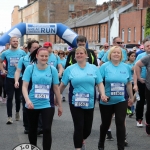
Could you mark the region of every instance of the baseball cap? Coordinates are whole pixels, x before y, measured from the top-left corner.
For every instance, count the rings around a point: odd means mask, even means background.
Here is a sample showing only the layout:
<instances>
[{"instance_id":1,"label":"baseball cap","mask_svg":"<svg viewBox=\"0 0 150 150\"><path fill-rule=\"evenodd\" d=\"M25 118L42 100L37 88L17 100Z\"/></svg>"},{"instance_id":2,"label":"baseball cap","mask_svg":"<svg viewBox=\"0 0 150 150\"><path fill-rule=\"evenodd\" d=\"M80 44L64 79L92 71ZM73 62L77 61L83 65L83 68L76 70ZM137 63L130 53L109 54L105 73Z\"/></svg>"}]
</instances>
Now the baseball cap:
<instances>
[{"instance_id":1,"label":"baseball cap","mask_svg":"<svg viewBox=\"0 0 150 150\"><path fill-rule=\"evenodd\" d=\"M52 47L52 44L49 42L45 42L43 45L43 47Z\"/></svg>"},{"instance_id":2,"label":"baseball cap","mask_svg":"<svg viewBox=\"0 0 150 150\"><path fill-rule=\"evenodd\" d=\"M140 45L139 49L140 47L140 49L144 49L144 45Z\"/></svg>"}]
</instances>

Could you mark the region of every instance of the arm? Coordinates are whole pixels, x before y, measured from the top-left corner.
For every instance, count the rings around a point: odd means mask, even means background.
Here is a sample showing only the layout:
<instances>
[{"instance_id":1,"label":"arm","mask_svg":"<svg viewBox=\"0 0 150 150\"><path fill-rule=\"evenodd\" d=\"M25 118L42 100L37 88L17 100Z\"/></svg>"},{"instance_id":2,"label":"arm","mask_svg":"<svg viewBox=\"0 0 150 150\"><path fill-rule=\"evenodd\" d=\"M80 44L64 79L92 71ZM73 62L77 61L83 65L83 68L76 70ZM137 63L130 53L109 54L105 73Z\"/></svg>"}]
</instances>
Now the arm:
<instances>
[{"instance_id":1,"label":"arm","mask_svg":"<svg viewBox=\"0 0 150 150\"><path fill-rule=\"evenodd\" d=\"M64 69L63 68L61 64L58 64L58 69L59 75L58 73L59 77L61 77Z\"/></svg>"},{"instance_id":2,"label":"arm","mask_svg":"<svg viewBox=\"0 0 150 150\"><path fill-rule=\"evenodd\" d=\"M135 70L134 71L133 77L134 87L133 88L135 92L138 91L137 80L137 76Z\"/></svg>"},{"instance_id":3,"label":"arm","mask_svg":"<svg viewBox=\"0 0 150 150\"><path fill-rule=\"evenodd\" d=\"M128 100L129 106L133 106L132 105L134 101L134 99L132 89L132 83L130 82L128 82L126 86L127 86L127 92L129 96L129 102Z\"/></svg>"},{"instance_id":4,"label":"arm","mask_svg":"<svg viewBox=\"0 0 150 150\"><path fill-rule=\"evenodd\" d=\"M28 87L29 83L24 81L23 80L22 92L27 105L28 109L34 109L34 107L28 96Z\"/></svg>"},{"instance_id":5,"label":"arm","mask_svg":"<svg viewBox=\"0 0 150 150\"><path fill-rule=\"evenodd\" d=\"M100 61L100 66L105 62L101 61Z\"/></svg>"},{"instance_id":6,"label":"arm","mask_svg":"<svg viewBox=\"0 0 150 150\"><path fill-rule=\"evenodd\" d=\"M15 72L15 88L19 88L19 81L18 83L20 76L21 70L17 68L17 70Z\"/></svg>"},{"instance_id":7,"label":"arm","mask_svg":"<svg viewBox=\"0 0 150 150\"><path fill-rule=\"evenodd\" d=\"M100 83L96 86L98 86L99 93L101 94L101 98L103 102L107 102L107 98L105 94L105 89L102 81L101 83Z\"/></svg>"},{"instance_id":8,"label":"arm","mask_svg":"<svg viewBox=\"0 0 150 150\"><path fill-rule=\"evenodd\" d=\"M61 116L62 114L62 108L61 99L60 92L59 88L57 84L54 84L53 87L54 93L56 97L58 105L58 116Z\"/></svg>"},{"instance_id":9,"label":"arm","mask_svg":"<svg viewBox=\"0 0 150 150\"><path fill-rule=\"evenodd\" d=\"M141 71L141 67L145 66L144 65L141 61L140 59L136 64L135 67L135 73L137 77L137 78L141 83L145 83L145 81L142 77L141 79L140 73Z\"/></svg>"},{"instance_id":10,"label":"arm","mask_svg":"<svg viewBox=\"0 0 150 150\"><path fill-rule=\"evenodd\" d=\"M66 87L61 81L60 87L59 85L60 91L61 95L62 93Z\"/></svg>"},{"instance_id":11,"label":"arm","mask_svg":"<svg viewBox=\"0 0 150 150\"><path fill-rule=\"evenodd\" d=\"M7 71L4 69L3 62L0 58L0 70L1 70L3 74L7 74Z\"/></svg>"}]
</instances>

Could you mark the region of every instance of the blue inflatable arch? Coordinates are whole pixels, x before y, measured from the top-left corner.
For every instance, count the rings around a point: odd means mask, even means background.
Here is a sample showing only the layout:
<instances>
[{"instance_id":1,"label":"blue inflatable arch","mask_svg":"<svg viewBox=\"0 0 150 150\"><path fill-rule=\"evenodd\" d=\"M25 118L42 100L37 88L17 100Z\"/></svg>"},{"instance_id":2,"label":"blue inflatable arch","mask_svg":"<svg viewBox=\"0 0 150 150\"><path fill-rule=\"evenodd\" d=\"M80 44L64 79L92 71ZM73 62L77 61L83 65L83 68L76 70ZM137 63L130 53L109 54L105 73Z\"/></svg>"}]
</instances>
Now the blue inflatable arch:
<instances>
[{"instance_id":1,"label":"blue inflatable arch","mask_svg":"<svg viewBox=\"0 0 150 150\"><path fill-rule=\"evenodd\" d=\"M49 34L57 35L66 42L69 46L73 47L77 47L76 39L78 35L72 30L63 24L61 23L20 23L16 25L11 29L3 35L0 38L0 46L5 46L6 43L9 43L11 37L15 37L14 36L19 38L25 35L51 35Z\"/></svg>"}]
</instances>

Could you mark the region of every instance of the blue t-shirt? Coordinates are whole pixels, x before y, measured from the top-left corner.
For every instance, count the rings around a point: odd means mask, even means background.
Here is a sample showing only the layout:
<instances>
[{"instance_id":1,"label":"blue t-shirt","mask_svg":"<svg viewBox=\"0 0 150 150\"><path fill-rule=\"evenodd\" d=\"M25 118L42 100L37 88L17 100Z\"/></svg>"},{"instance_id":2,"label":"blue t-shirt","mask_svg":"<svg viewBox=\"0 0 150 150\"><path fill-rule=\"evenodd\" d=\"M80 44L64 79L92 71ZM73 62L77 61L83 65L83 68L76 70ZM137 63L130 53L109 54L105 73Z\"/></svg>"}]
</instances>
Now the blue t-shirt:
<instances>
[{"instance_id":1,"label":"blue t-shirt","mask_svg":"<svg viewBox=\"0 0 150 150\"><path fill-rule=\"evenodd\" d=\"M132 69L135 65L135 60L133 63L129 63L128 61L127 65L129 66L131 72L132 78L132 83L133 81L133 77L134 71Z\"/></svg>"},{"instance_id":2,"label":"blue t-shirt","mask_svg":"<svg viewBox=\"0 0 150 150\"><path fill-rule=\"evenodd\" d=\"M12 51L14 50L8 50L3 52L1 56L1 59L2 61L6 59L6 70L8 71L7 76L9 78L14 78L14 76L16 69L15 64L18 64L20 58L26 55L26 53L22 50L18 49L16 50Z\"/></svg>"},{"instance_id":3,"label":"blue t-shirt","mask_svg":"<svg viewBox=\"0 0 150 150\"><path fill-rule=\"evenodd\" d=\"M141 70L141 78L146 79L146 74L147 70L146 72L146 67L142 67ZM145 51L144 53L139 54L136 59L136 62L144 57L148 55Z\"/></svg>"},{"instance_id":4,"label":"blue t-shirt","mask_svg":"<svg viewBox=\"0 0 150 150\"><path fill-rule=\"evenodd\" d=\"M59 63L60 65L60 58L54 54L52 53L49 55L48 64L55 67L56 69Z\"/></svg>"},{"instance_id":5,"label":"blue t-shirt","mask_svg":"<svg viewBox=\"0 0 150 150\"><path fill-rule=\"evenodd\" d=\"M63 84L66 85L67 85L70 81L73 87L73 90L71 102L74 105L78 107L80 107L84 109L89 109L94 108L94 95L95 89L94 91L95 85L96 84L98 84L102 82L102 78L98 69L95 65L90 64L87 62L85 67L83 68L80 67L77 63L72 65L68 67L67 68L64 72L62 79ZM84 97L87 101L88 105L84 106L77 106L78 104L77 100L80 96L83 101Z\"/></svg>"},{"instance_id":6,"label":"blue t-shirt","mask_svg":"<svg viewBox=\"0 0 150 150\"><path fill-rule=\"evenodd\" d=\"M63 68L65 69L66 61L66 59L65 58L61 59L59 57L60 61L60 62Z\"/></svg>"},{"instance_id":7,"label":"blue t-shirt","mask_svg":"<svg viewBox=\"0 0 150 150\"><path fill-rule=\"evenodd\" d=\"M23 64L25 68L29 65L31 64L30 61L30 56L29 58L30 53L29 53L25 56L20 58L19 62L18 63L18 67L17 65L18 69L22 70L23 68Z\"/></svg>"},{"instance_id":8,"label":"blue t-shirt","mask_svg":"<svg viewBox=\"0 0 150 150\"><path fill-rule=\"evenodd\" d=\"M34 109L38 109L47 108L51 107L51 102L52 104L50 97L50 89L52 88L51 85L54 84L59 84L58 73L55 67L51 66L47 66L47 68L43 70L40 70L38 69L36 64L32 65L27 66L27 67L23 75L23 76L22 80L28 82L28 84L31 80L32 77L32 86L30 91L29 89L29 98L33 104L34 105Z\"/></svg>"},{"instance_id":9,"label":"blue t-shirt","mask_svg":"<svg viewBox=\"0 0 150 150\"><path fill-rule=\"evenodd\" d=\"M140 54L146 52L144 50L140 50L136 52L136 57Z\"/></svg>"},{"instance_id":10,"label":"blue t-shirt","mask_svg":"<svg viewBox=\"0 0 150 150\"><path fill-rule=\"evenodd\" d=\"M127 54L126 50L122 49L121 48L123 57L122 62L126 62L127 60ZM104 62L104 63L110 60L108 60L108 55L110 51L109 49L104 55L102 58L102 62Z\"/></svg>"},{"instance_id":11,"label":"blue t-shirt","mask_svg":"<svg viewBox=\"0 0 150 150\"><path fill-rule=\"evenodd\" d=\"M101 60L103 56L104 56L106 52L103 50L101 50L98 54L98 59L100 59Z\"/></svg>"},{"instance_id":12,"label":"blue t-shirt","mask_svg":"<svg viewBox=\"0 0 150 150\"><path fill-rule=\"evenodd\" d=\"M100 72L104 81L105 81L105 94L110 98L108 103L106 103L101 100L100 99L100 104L106 105L110 105L119 103L120 102L125 101L125 88L126 84L132 80L131 72L129 66L126 64L122 62L117 66L114 66L111 61L104 63L99 69Z\"/></svg>"}]
</instances>

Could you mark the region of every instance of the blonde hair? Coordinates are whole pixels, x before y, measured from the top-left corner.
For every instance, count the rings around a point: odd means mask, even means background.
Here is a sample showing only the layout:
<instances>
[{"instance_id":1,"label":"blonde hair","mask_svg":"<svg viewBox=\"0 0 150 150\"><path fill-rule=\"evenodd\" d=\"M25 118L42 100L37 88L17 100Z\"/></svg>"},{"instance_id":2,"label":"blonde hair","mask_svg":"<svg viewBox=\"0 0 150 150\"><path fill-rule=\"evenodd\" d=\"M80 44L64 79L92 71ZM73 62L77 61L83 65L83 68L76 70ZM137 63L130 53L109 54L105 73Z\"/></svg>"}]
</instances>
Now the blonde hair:
<instances>
[{"instance_id":1,"label":"blonde hair","mask_svg":"<svg viewBox=\"0 0 150 150\"><path fill-rule=\"evenodd\" d=\"M82 46L81 46L77 47L78 48L74 51L76 52L80 50L84 50L85 54L87 54L86 48Z\"/></svg>"},{"instance_id":2,"label":"blonde hair","mask_svg":"<svg viewBox=\"0 0 150 150\"><path fill-rule=\"evenodd\" d=\"M118 46L113 46L113 48L112 46L108 55L108 60L111 60L111 55L116 48L118 48L121 52L121 57L120 61L122 61L123 57L122 51L120 47Z\"/></svg>"}]
</instances>

